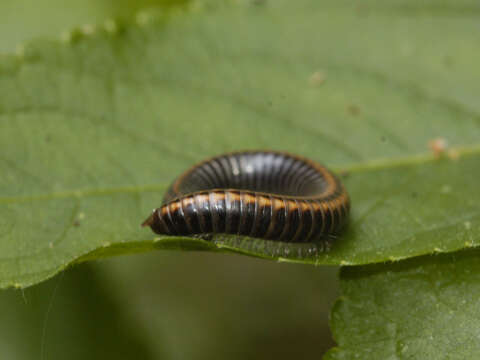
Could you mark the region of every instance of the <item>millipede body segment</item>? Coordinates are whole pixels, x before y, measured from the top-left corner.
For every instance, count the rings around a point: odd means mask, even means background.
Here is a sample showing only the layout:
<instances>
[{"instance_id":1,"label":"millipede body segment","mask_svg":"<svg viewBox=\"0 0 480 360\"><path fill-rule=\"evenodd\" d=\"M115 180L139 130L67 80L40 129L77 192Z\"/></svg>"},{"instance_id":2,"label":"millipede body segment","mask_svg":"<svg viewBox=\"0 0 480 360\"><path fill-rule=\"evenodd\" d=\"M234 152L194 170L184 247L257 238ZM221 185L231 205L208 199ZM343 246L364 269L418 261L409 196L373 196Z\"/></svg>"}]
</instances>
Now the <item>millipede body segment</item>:
<instances>
[{"instance_id":1,"label":"millipede body segment","mask_svg":"<svg viewBox=\"0 0 480 360\"><path fill-rule=\"evenodd\" d=\"M348 216L350 205L349 197L343 185L332 173L323 166L309 159L287 153L268 151L246 151L226 154L209 159L194 166L175 180L166 193L161 207L154 210L151 216L141 225L148 226L157 234L178 235L213 234L219 233L243 235L258 238L288 242L314 242L338 233L344 225Z\"/></svg>"}]
</instances>

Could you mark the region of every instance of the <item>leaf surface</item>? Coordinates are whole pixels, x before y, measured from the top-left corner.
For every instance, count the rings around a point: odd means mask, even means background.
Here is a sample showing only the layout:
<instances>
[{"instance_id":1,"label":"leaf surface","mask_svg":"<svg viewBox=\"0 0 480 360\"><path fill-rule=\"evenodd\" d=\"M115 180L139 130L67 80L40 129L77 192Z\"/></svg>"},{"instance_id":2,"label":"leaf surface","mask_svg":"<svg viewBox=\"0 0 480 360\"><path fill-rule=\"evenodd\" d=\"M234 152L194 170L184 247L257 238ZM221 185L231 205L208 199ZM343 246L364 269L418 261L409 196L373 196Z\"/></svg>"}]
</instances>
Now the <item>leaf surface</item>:
<instances>
[{"instance_id":1,"label":"leaf surface","mask_svg":"<svg viewBox=\"0 0 480 360\"><path fill-rule=\"evenodd\" d=\"M22 49L17 56L0 58L0 287L30 285L48 278L75 261L160 248L242 252L254 256L318 264L364 264L476 246L480 240L480 192L477 179L480 175L479 80L477 19L454 11L425 11L425 7L412 2L410 7L385 6L357 8L342 2L321 6L317 1L282 1L215 5L195 2L188 11L139 13L136 23L109 22L93 31L75 30L59 41L36 41ZM301 154L324 163L340 174L353 200L350 226L328 254L313 254L311 245L287 246L255 240L219 236L212 242L193 238L159 237L138 226L161 201L164 190L179 173L204 158L228 151L259 148L283 150ZM443 139L449 144L439 159L428 148L429 140Z\"/></svg>"},{"instance_id":2,"label":"leaf surface","mask_svg":"<svg viewBox=\"0 0 480 360\"><path fill-rule=\"evenodd\" d=\"M324 358L329 360L338 359L462 359L474 359L480 357L480 344L478 330L480 283L480 267L478 262L479 250L471 250L450 254L415 258L395 264L375 265L360 267L346 267L341 270L342 297L335 304L331 321L334 335L339 347L330 350Z\"/></svg>"}]
</instances>

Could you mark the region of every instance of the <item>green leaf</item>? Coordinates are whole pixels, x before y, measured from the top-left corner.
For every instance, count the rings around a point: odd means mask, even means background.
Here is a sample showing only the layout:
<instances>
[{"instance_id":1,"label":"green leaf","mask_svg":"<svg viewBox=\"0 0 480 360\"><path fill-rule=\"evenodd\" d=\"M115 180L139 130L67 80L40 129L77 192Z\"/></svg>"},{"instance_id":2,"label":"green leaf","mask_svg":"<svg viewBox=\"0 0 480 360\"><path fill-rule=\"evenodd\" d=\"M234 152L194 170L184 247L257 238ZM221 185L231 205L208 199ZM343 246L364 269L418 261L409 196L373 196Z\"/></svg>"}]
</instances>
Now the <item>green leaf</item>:
<instances>
[{"instance_id":1,"label":"green leaf","mask_svg":"<svg viewBox=\"0 0 480 360\"><path fill-rule=\"evenodd\" d=\"M479 250L471 250L456 253L417 258L393 264L341 268L342 297L335 304L331 321L334 335L338 345L327 353L325 359L470 359L480 358L480 345L478 329L478 319L480 315L480 266L478 260Z\"/></svg>"},{"instance_id":2,"label":"green leaf","mask_svg":"<svg viewBox=\"0 0 480 360\"><path fill-rule=\"evenodd\" d=\"M261 257L318 264L363 264L477 246L479 242L480 191L476 180L480 176L479 80L478 59L477 19L453 12L427 12L413 1L409 8L380 5L376 8L355 8L339 1L324 6L307 0L299 2L281 1L202 6L201 2L194 3L189 11L171 13L140 13L136 24L108 22L104 26L73 31L60 42L37 41L20 50L17 56L0 58L0 287L12 286L23 287L48 278L75 261L160 248L224 251L233 251ZM222 152L250 148L262 148L292 151L322 162L342 174L352 200L351 225L328 254L310 255L311 245L283 245L261 241L220 236L210 242L194 238L156 237L148 230L138 227L154 207L159 206L164 191L172 179L195 162ZM448 149L439 160L428 150L428 141L439 137L448 140Z\"/></svg>"}]
</instances>

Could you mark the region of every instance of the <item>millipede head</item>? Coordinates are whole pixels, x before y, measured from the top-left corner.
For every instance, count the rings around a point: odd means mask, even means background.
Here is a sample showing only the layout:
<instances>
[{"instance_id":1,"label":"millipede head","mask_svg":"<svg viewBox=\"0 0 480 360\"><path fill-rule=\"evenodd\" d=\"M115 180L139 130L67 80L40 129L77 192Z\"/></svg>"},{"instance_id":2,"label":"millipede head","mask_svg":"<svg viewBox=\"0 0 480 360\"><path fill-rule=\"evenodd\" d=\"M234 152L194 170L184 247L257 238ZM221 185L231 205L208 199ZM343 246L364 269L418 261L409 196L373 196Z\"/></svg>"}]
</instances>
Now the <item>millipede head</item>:
<instances>
[{"instance_id":1,"label":"millipede head","mask_svg":"<svg viewBox=\"0 0 480 360\"><path fill-rule=\"evenodd\" d=\"M155 215L156 211L155 208L152 212L152 214L140 225L143 227L148 226L152 227L155 221Z\"/></svg>"}]
</instances>

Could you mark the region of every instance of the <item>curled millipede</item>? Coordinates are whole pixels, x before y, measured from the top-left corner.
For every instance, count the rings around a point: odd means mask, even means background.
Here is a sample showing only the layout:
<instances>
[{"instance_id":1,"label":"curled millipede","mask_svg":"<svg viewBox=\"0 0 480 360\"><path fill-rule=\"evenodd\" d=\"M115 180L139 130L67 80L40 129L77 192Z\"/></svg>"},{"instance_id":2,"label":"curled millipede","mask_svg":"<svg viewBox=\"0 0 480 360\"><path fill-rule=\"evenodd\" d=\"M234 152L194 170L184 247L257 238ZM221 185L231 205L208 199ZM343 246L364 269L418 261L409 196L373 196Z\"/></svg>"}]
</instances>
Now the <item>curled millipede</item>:
<instances>
[{"instance_id":1,"label":"curled millipede","mask_svg":"<svg viewBox=\"0 0 480 360\"><path fill-rule=\"evenodd\" d=\"M154 210L151 215L141 226L149 226L156 234L175 235L229 234L234 234L283 242L315 242L336 235L346 223L350 207L349 197L343 185L332 173L323 166L306 158L282 152L266 151L245 151L221 155L202 162L192 167L175 180L166 193L161 207Z\"/></svg>"}]
</instances>

